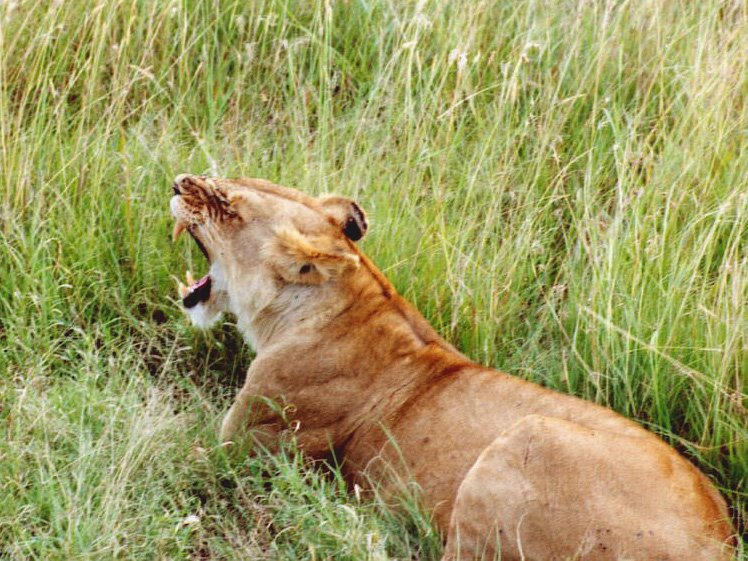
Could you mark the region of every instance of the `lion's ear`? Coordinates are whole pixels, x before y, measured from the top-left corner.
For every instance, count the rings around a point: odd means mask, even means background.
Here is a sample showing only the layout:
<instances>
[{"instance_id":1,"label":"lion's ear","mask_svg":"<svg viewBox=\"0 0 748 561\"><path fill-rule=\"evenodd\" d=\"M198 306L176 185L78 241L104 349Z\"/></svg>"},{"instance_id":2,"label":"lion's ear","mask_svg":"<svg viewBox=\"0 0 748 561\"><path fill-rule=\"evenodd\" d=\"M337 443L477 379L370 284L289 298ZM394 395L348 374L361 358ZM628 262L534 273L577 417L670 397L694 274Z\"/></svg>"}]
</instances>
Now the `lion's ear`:
<instances>
[{"instance_id":1,"label":"lion's ear","mask_svg":"<svg viewBox=\"0 0 748 561\"><path fill-rule=\"evenodd\" d=\"M344 197L332 195L321 195L318 200L324 208L336 221L345 235L353 241L357 241L363 237L368 229L368 225L364 211L356 202L351 199Z\"/></svg>"},{"instance_id":2,"label":"lion's ear","mask_svg":"<svg viewBox=\"0 0 748 561\"><path fill-rule=\"evenodd\" d=\"M278 274L287 282L305 284L319 284L338 277L347 272L357 269L359 265L359 257L345 246L343 241L320 237L312 237L306 236L294 228L289 227L276 230L273 243L265 247L265 257Z\"/></svg>"}]
</instances>

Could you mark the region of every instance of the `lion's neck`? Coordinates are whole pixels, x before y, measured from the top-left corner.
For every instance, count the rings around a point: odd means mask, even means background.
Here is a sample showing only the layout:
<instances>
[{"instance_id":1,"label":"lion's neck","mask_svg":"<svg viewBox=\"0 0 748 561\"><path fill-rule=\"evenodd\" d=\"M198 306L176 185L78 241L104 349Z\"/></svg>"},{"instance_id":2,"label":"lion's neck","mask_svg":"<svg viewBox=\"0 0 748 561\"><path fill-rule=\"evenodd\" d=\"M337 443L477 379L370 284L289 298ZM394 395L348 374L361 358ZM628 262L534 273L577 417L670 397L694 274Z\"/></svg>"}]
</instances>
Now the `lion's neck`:
<instances>
[{"instance_id":1,"label":"lion's neck","mask_svg":"<svg viewBox=\"0 0 748 561\"><path fill-rule=\"evenodd\" d=\"M450 352L460 354L454 347L441 338L424 317L409 303L399 295L393 286L372 262L365 255L360 254L361 266L357 272L344 279L324 285L291 285L270 297L256 298L263 291L253 290L255 297L242 306L235 306L239 328L248 343L259 353L266 348L284 344L294 339L304 346L312 339L318 338L320 344L325 344L325 338L331 331L336 332L338 328L351 330L357 322L370 322L375 314L384 314L388 316L387 328L411 334L414 341L424 344L434 344Z\"/></svg>"},{"instance_id":2,"label":"lion's neck","mask_svg":"<svg viewBox=\"0 0 748 561\"><path fill-rule=\"evenodd\" d=\"M301 342L308 340L308 335L302 334L319 331L329 322L329 318L341 304L330 289L316 286L297 285L286 287L283 292L278 294L262 306L258 306L244 314L244 319L239 319L238 326L248 344L259 354L265 349L280 345L286 346L288 342L297 339Z\"/></svg>"},{"instance_id":3,"label":"lion's neck","mask_svg":"<svg viewBox=\"0 0 748 561\"><path fill-rule=\"evenodd\" d=\"M360 254L362 266L361 277L365 280L367 276L380 287L380 292L387 301L390 308L397 311L402 319L402 325L411 330L413 334L426 344L434 344L449 352L457 354L462 358L466 358L457 349L442 338L430 324L413 305L399 295L393 286L380 270L364 255Z\"/></svg>"}]
</instances>

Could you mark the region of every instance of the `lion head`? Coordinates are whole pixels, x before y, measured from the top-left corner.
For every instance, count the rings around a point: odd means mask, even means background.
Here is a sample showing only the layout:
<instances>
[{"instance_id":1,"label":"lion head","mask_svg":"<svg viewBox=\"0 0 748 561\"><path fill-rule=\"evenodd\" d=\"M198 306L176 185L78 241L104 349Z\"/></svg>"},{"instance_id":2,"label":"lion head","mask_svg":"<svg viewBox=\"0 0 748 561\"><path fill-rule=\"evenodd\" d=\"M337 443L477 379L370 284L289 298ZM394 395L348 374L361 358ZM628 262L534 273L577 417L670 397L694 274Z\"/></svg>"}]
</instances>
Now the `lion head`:
<instances>
[{"instance_id":1,"label":"lion head","mask_svg":"<svg viewBox=\"0 0 748 561\"><path fill-rule=\"evenodd\" d=\"M211 265L208 274L196 281L188 273L186 286L180 282L179 293L194 323L202 327L209 327L226 311L236 314L240 328L257 349L256 321L259 316L270 316L274 310L284 310L308 299L299 296L340 281L359 266L360 256L353 242L362 238L367 229L366 217L359 205L345 197L324 195L317 198L258 179L222 179L183 174L175 179L170 207L175 221L173 236L174 241L187 230Z\"/></svg>"}]
</instances>

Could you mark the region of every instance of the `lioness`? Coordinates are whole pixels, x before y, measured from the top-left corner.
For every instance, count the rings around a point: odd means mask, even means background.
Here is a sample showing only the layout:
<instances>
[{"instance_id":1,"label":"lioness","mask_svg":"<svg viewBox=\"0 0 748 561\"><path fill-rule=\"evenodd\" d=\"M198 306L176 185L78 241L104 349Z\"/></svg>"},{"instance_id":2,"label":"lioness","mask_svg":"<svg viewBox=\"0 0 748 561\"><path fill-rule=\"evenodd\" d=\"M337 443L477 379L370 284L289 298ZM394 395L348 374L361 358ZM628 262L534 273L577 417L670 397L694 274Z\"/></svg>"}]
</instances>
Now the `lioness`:
<instances>
[{"instance_id":1,"label":"lioness","mask_svg":"<svg viewBox=\"0 0 748 561\"><path fill-rule=\"evenodd\" d=\"M266 443L281 437L291 421L299 446L311 457L336 455L348 480L361 484L382 478L389 468L419 483L424 501L447 538L444 559L492 558L500 553L502 560L724 560L732 557L732 530L725 502L707 477L656 436L607 408L559 393L473 363L442 339L354 244L368 230L365 214L353 200L337 196L312 197L259 179L220 179L184 174L175 179L170 207L175 221L173 239L186 229L210 262L209 274L178 289L193 323L208 328L227 310L236 316L239 329L257 352L243 387L222 423L221 439L228 442L239 438L250 428L260 429ZM287 420L265 403L271 400L293 405Z\"/></svg>"}]
</instances>

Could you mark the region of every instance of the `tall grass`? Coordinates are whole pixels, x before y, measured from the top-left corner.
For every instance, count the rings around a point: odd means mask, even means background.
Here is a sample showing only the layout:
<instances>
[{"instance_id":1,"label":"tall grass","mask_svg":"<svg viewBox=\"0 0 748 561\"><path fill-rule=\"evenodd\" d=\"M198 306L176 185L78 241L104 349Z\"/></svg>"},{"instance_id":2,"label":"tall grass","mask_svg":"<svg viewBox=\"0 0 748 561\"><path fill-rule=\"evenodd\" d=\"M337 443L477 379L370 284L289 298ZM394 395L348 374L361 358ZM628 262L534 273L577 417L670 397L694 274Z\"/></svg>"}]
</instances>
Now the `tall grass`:
<instances>
[{"instance_id":1,"label":"tall grass","mask_svg":"<svg viewBox=\"0 0 748 561\"><path fill-rule=\"evenodd\" d=\"M12 559L145 558L438 558L438 539L416 507L390 515L384 505L347 494L338 478L310 468L292 449L278 457L228 458L217 444L216 428L251 358L230 328L204 335L188 330L176 304L173 275L206 267L193 247L169 245L168 183L179 172L262 177L312 192L334 191L356 196L374 223L364 248L446 337L475 359L542 384L608 405L659 433L709 474L729 499L736 522L746 528L748 317L748 9L741 0L584 2L486 1L471 2L164 0L29 1L0 3L0 420L0 557Z\"/></svg>"}]
</instances>

